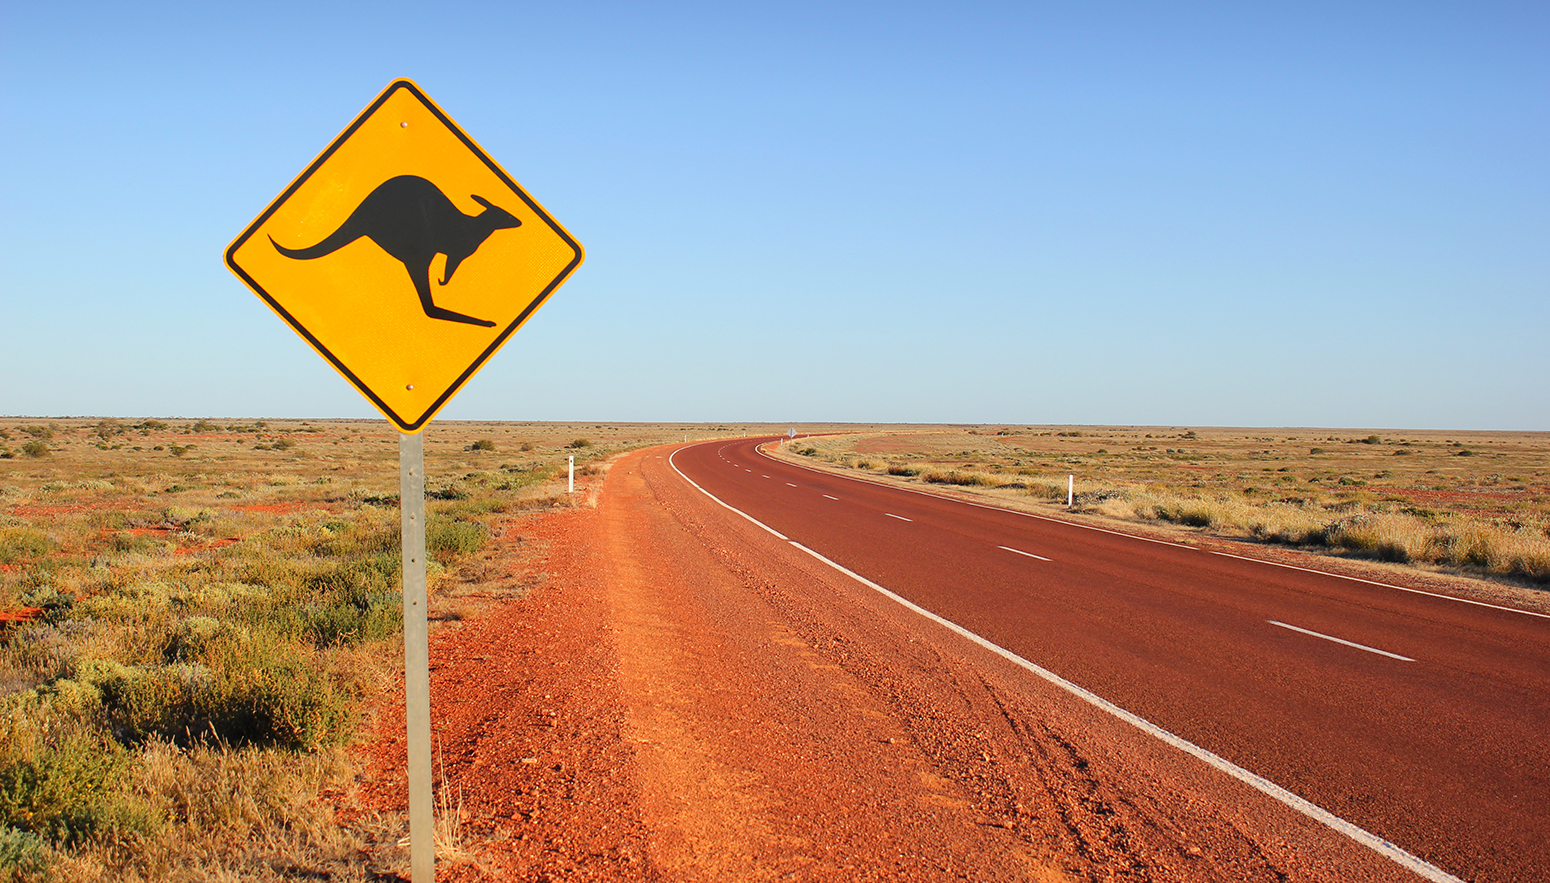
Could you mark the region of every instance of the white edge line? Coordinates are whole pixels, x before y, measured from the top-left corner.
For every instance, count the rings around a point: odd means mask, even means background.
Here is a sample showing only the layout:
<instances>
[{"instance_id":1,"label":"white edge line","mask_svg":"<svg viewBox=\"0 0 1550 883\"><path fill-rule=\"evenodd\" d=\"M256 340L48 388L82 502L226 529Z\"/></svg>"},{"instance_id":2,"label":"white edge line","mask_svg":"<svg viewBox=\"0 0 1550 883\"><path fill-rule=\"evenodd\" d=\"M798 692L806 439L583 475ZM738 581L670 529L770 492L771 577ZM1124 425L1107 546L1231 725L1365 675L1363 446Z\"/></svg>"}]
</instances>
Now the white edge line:
<instances>
[{"instance_id":1,"label":"white edge line","mask_svg":"<svg viewBox=\"0 0 1550 883\"><path fill-rule=\"evenodd\" d=\"M1106 533L1131 539L1195 551L1203 551L1195 547L1146 537L1003 507L990 505L858 477L828 472L788 461L776 461L789 466L844 480L860 482L958 503L964 505L1027 517L1081 529ZM1267 565L1303 571L1323 576L1366 584L1534 617L1550 619L1550 614L1529 610L1494 604L1457 596L1417 589L1321 570L1213 550L1211 554ZM754 451L767 459L776 460L755 446Z\"/></svg>"},{"instance_id":2,"label":"white edge line","mask_svg":"<svg viewBox=\"0 0 1550 883\"><path fill-rule=\"evenodd\" d=\"M676 450L668 458L669 463L677 474L692 486L699 490L716 503L739 515L783 541L789 541L789 538L743 512L725 503L707 491L685 475L676 465L673 459L682 448Z\"/></svg>"},{"instance_id":3,"label":"white edge line","mask_svg":"<svg viewBox=\"0 0 1550 883\"><path fill-rule=\"evenodd\" d=\"M838 501L839 498L826 494L822 494L822 496L831 500Z\"/></svg>"},{"instance_id":4,"label":"white edge line","mask_svg":"<svg viewBox=\"0 0 1550 883\"><path fill-rule=\"evenodd\" d=\"M1003 545L998 548L1021 555L1050 563L1052 559Z\"/></svg>"},{"instance_id":5,"label":"white edge line","mask_svg":"<svg viewBox=\"0 0 1550 883\"><path fill-rule=\"evenodd\" d=\"M1412 658L1358 643L1273 620L1267 620L1267 623L1307 635L1316 637L1354 648L1363 650L1402 661L1415 662Z\"/></svg>"},{"instance_id":6,"label":"white edge line","mask_svg":"<svg viewBox=\"0 0 1550 883\"><path fill-rule=\"evenodd\" d=\"M1374 851L1404 868L1434 883L1466 883L1462 879L1450 874L1384 839L1339 817L1286 789L1174 734L945 618L918 605L793 540L788 539L751 516L723 502L684 475L669 456L669 463L682 478L711 499L839 572L874 590L900 605L1032 673L1055 686L1155 738L1197 759L1319 823Z\"/></svg>"},{"instance_id":7,"label":"white edge line","mask_svg":"<svg viewBox=\"0 0 1550 883\"><path fill-rule=\"evenodd\" d=\"M913 519L891 513L885 512L884 514L888 517L890 517L908 522L913 522Z\"/></svg>"},{"instance_id":8,"label":"white edge line","mask_svg":"<svg viewBox=\"0 0 1550 883\"><path fill-rule=\"evenodd\" d=\"M1212 554L1251 562L1323 575L1421 595L1535 617L1550 619L1550 614L1493 604L1472 599L1428 591L1345 575L1262 559L1254 558L1213 550Z\"/></svg>"}]
</instances>

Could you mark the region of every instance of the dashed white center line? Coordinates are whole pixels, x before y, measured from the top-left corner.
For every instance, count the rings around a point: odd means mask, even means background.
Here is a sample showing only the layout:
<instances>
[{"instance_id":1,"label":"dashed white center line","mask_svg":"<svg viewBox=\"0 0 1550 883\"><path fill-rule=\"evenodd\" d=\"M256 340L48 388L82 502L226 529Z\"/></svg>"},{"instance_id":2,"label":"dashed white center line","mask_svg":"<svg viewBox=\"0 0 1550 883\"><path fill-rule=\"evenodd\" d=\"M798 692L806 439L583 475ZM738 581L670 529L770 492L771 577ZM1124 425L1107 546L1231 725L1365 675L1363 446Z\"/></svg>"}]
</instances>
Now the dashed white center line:
<instances>
[{"instance_id":1,"label":"dashed white center line","mask_svg":"<svg viewBox=\"0 0 1550 883\"><path fill-rule=\"evenodd\" d=\"M888 517L889 517L908 522L912 522L913 519L908 518L891 513L883 513Z\"/></svg>"},{"instance_id":2,"label":"dashed white center line","mask_svg":"<svg viewBox=\"0 0 1550 883\"><path fill-rule=\"evenodd\" d=\"M769 479L771 477L768 475L763 475L762 477L765 479Z\"/></svg>"},{"instance_id":3,"label":"dashed white center line","mask_svg":"<svg viewBox=\"0 0 1550 883\"><path fill-rule=\"evenodd\" d=\"M1050 562L1052 559L1003 545L998 548L1021 555L1043 561Z\"/></svg>"},{"instance_id":4,"label":"dashed white center line","mask_svg":"<svg viewBox=\"0 0 1550 883\"><path fill-rule=\"evenodd\" d=\"M1412 658L1371 647L1284 623L1279 621L1269 620L1270 624L1304 634L1380 655L1401 661L1414 662Z\"/></svg>"},{"instance_id":5,"label":"dashed white center line","mask_svg":"<svg viewBox=\"0 0 1550 883\"><path fill-rule=\"evenodd\" d=\"M787 482L786 485L793 488L797 487L797 485L793 483Z\"/></svg>"},{"instance_id":6,"label":"dashed white center line","mask_svg":"<svg viewBox=\"0 0 1550 883\"><path fill-rule=\"evenodd\" d=\"M839 498L826 494L822 494L822 496L828 499L838 501Z\"/></svg>"}]
</instances>

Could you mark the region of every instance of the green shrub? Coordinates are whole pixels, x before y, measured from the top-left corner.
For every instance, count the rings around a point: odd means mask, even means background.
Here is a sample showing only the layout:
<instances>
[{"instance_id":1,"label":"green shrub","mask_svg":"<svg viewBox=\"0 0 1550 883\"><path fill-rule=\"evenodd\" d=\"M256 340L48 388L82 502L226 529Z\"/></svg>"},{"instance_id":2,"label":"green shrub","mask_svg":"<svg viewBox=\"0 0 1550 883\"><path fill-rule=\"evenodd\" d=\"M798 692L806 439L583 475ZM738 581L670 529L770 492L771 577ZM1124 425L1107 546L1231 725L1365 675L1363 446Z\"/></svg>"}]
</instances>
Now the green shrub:
<instances>
[{"instance_id":1,"label":"green shrub","mask_svg":"<svg viewBox=\"0 0 1550 883\"><path fill-rule=\"evenodd\" d=\"M0 564L9 564L26 559L36 559L56 551L59 545L42 532L29 527L16 527L12 528L0 528Z\"/></svg>"},{"instance_id":2,"label":"green shrub","mask_svg":"<svg viewBox=\"0 0 1550 883\"><path fill-rule=\"evenodd\" d=\"M122 812L107 795L127 764L124 749L85 733L74 733L43 743L32 756L11 756L0 767L0 826L30 833L62 846L74 845L113 823ZM12 836L18 850L26 850L28 843Z\"/></svg>"},{"instance_id":3,"label":"green shrub","mask_svg":"<svg viewBox=\"0 0 1550 883\"><path fill-rule=\"evenodd\" d=\"M577 438L568 444L567 447L574 449L593 448L593 444L589 439L583 438Z\"/></svg>"},{"instance_id":4,"label":"green shrub","mask_svg":"<svg viewBox=\"0 0 1550 883\"><path fill-rule=\"evenodd\" d=\"M334 683L315 655L285 640L258 632L251 637L234 635L214 638L195 664L148 667L125 666L111 661L91 660L76 666L76 682L96 689L112 733L125 744L140 744L154 737L185 745L214 740L233 745L269 745L306 751L338 742L350 732L354 711L351 697Z\"/></svg>"},{"instance_id":5,"label":"green shrub","mask_svg":"<svg viewBox=\"0 0 1550 883\"><path fill-rule=\"evenodd\" d=\"M49 623L57 623L68 619L76 603L76 596L68 593L61 593L51 585L43 585L22 594L23 603L31 607L42 608L42 620Z\"/></svg>"},{"instance_id":6,"label":"green shrub","mask_svg":"<svg viewBox=\"0 0 1550 883\"><path fill-rule=\"evenodd\" d=\"M958 486L972 486L995 487L1000 483L990 476L974 473L966 473L954 471L945 473L932 471L924 473L921 477L923 481L934 483Z\"/></svg>"},{"instance_id":7,"label":"green shrub","mask_svg":"<svg viewBox=\"0 0 1550 883\"><path fill-rule=\"evenodd\" d=\"M40 440L33 440L26 443L22 446L22 452L27 456L33 458L41 458L47 456L50 452L49 446L44 442Z\"/></svg>"},{"instance_id":8,"label":"green shrub","mask_svg":"<svg viewBox=\"0 0 1550 883\"><path fill-rule=\"evenodd\" d=\"M921 475L922 470L915 467L896 465L889 465L887 469L887 475L912 477Z\"/></svg>"},{"instance_id":9,"label":"green shrub","mask_svg":"<svg viewBox=\"0 0 1550 883\"><path fill-rule=\"evenodd\" d=\"M539 466L535 466L530 469L517 468L508 470L500 482L494 486L494 490L505 491L516 490L548 480L555 475L556 470Z\"/></svg>"},{"instance_id":10,"label":"green shrub","mask_svg":"<svg viewBox=\"0 0 1550 883\"><path fill-rule=\"evenodd\" d=\"M319 555L353 559L396 550L400 547L401 537L398 527L380 523L356 523L329 528L328 534L315 545L314 550ZM392 505L397 502L395 498L380 505ZM375 503L375 499L369 498L362 502Z\"/></svg>"},{"instance_id":11,"label":"green shrub","mask_svg":"<svg viewBox=\"0 0 1550 883\"><path fill-rule=\"evenodd\" d=\"M163 657L169 662L191 661L197 659L210 648L213 642L228 627L215 618L206 616L196 616L180 621L169 630L162 651Z\"/></svg>"},{"instance_id":12,"label":"green shrub","mask_svg":"<svg viewBox=\"0 0 1550 883\"><path fill-rule=\"evenodd\" d=\"M479 439L472 443L470 449L474 451L496 451L495 443L489 439Z\"/></svg>"},{"instance_id":13,"label":"green shrub","mask_svg":"<svg viewBox=\"0 0 1550 883\"><path fill-rule=\"evenodd\" d=\"M117 531L109 536L106 546L108 550L119 553L145 552L158 547L160 543L148 535L138 534L128 531Z\"/></svg>"},{"instance_id":14,"label":"green shrub","mask_svg":"<svg viewBox=\"0 0 1550 883\"><path fill-rule=\"evenodd\" d=\"M292 619L300 636L319 646L331 646L371 642L392 637L402 630L401 595L397 588L401 566L401 553L384 551L368 558L358 558L308 578L304 584L308 597L304 604L286 606L284 615Z\"/></svg>"},{"instance_id":15,"label":"green shrub","mask_svg":"<svg viewBox=\"0 0 1550 883\"><path fill-rule=\"evenodd\" d=\"M126 432L126 428L119 421L111 419L104 419L96 424L93 431L101 439L106 440Z\"/></svg>"},{"instance_id":16,"label":"green shrub","mask_svg":"<svg viewBox=\"0 0 1550 883\"><path fill-rule=\"evenodd\" d=\"M357 597L332 599L328 602L310 606L303 610L305 636L320 647L365 643L386 639L399 633L403 626L401 593L394 591L364 593Z\"/></svg>"},{"instance_id":17,"label":"green shrub","mask_svg":"<svg viewBox=\"0 0 1550 883\"><path fill-rule=\"evenodd\" d=\"M475 522L440 519L433 517L428 524L426 540L428 553L444 563L455 557L472 554L482 549L488 537L488 529L481 523Z\"/></svg>"},{"instance_id":18,"label":"green shrub","mask_svg":"<svg viewBox=\"0 0 1550 883\"><path fill-rule=\"evenodd\" d=\"M1210 527L1216 521L1215 514L1209 504L1203 501L1184 500L1171 503L1160 503L1153 506L1154 518L1195 527Z\"/></svg>"},{"instance_id":19,"label":"green shrub","mask_svg":"<svg viewBox=\"0 0 1550 883\"><path fill-rule=\"evenodd\" d=\"M23 880L41 877L48 867L49 863L45 840L31 832L7 826L0 825L0 881Z\"/></svg>"}]
</instances>

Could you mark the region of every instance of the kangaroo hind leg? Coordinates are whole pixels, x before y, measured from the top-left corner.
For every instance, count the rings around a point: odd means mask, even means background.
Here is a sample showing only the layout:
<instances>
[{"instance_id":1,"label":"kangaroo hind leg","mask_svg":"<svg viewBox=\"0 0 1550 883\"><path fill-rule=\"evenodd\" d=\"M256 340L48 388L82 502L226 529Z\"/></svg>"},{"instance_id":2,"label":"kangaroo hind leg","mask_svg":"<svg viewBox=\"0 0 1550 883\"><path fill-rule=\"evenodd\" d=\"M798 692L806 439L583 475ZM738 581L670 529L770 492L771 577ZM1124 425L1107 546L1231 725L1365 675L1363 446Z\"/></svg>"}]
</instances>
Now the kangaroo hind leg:
<instances>
[{"instance_id":1,"label":"kangaroo hind leg","mask_svg":"<svg viewBox=\"0 0 1550 883\"><path fill-rule=\"evenodd\" d=\"M412 279L426 315L431 318L485 327L494 327L494 322L480 319L435 306L430 283L430 260L421 263L417 261L413 263L405 262L405 267Z\"/></svg>"}]
</instances>

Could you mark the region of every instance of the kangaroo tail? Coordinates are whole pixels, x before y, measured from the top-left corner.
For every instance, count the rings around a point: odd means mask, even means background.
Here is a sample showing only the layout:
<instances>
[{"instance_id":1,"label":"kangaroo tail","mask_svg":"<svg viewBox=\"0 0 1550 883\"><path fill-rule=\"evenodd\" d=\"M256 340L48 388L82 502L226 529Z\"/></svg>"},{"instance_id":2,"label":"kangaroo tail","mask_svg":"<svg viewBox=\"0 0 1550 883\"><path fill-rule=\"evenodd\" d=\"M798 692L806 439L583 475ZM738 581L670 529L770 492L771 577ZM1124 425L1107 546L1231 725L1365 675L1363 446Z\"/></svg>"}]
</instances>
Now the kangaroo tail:
<instances>
[{"instance_id":1,"label":"kangaroo tail","mask_svg":"<svg viewBox=\"0 0 1550 883\"><path fill-rule=\"evenodd\" d=\"M329 254L359 238L365 234L353 230L352 217L322 241L312 246L298 249L292 249L282 246L269 236L271 242L279 253L289 258L303 260L315 259Z\"/></svg>"}]
</instances>

